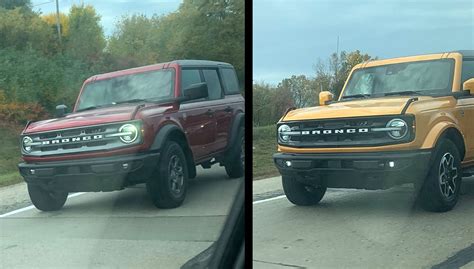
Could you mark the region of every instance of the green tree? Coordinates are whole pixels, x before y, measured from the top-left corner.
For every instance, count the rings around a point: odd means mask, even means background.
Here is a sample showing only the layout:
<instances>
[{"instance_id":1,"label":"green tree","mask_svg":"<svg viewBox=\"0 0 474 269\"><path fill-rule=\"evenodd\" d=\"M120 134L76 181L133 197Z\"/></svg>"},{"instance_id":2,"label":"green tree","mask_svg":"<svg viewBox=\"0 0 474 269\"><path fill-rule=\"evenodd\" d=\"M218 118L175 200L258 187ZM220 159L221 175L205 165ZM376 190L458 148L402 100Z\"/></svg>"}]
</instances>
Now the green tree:
<instances>
[{"instance_id":1,"label":"green tree","mask_svg":"<svg viewBox=\"0 0 474 269\"><path fill-rule=\"evenodd\" d=\"M214 60L228 62L235 66L240 81L244 81L244 0L184 0L177 12L172 13L163 18L161 26L162 32L158 43L162 44L161 49L166 52L167 59L175 58L202 59Z\"/></svg>"},{"instance_id":2,"label":"green tree","mask_svg":"<svg viewBox=\"0 0 474 269\"><path fill-rule=\"evenodd\" d=\"M116 25L116 29L108 43L108 51L116 60L120 68L127 68L142 65L151 64L162 61L159 48L158 39L160 35L160 18L155 15L149 18L144 15L138 15L137 14L130 16L123 16Z\"/></svg>"},{"instance_id":3,"label":"green tree","mask_svg":"<svg viewBox=\"0 0 474 269\"><path fill-rule=\"evenodd\" d=\"M0 0L0 8L9 9L22 8L31 9L31 4L30 0Z\"/></svg>"},{"instance_id":4,"label":"green tree","mask_svg":"<svg viewBox=\"0 0 474 269\"><path fill-rule=\"evenodd\" d=\"M354 66L358 64L372 59L371 55L363 54L358 50L348 53L343 51L338 55L335 53L332 54L329 61L329 66L330 70L333 74L332 81L331 80L330 90L335 96L339 96L339 95L350 72Z\"/></svg>"},{"instance_id":5,"label":"green tree","mask_svg":"<svg viewBox=\"0 0 474 269\"><path fill-rule=\"evenodd\" d=\"M312 106L315 104L316 94L316 90L315 85L313 80L309 79L304 75L296 76L294 75L289 78L284 79L278 84L278 88L283 88L288 90L291 94L294 103L297 108L307 107L308 106Z\"/></svg>"},{"instance_id":6,"label":"green tree","mask_svg":"<svg viewBox=\"0 0 474 269\"><path fill-rule=\"evenodd\" d=\"M103 30L100 24L100 17L92 6L88 5L84 6L85 5L76 6L78 5L73 5L70 10L68 17L69 17L69 34L65 43L66 53L76 59L80 59L92 64L99 62L106 44L106 39L105 41Z\"/></svg>"},{"instance_id":7,"label":"green tree","mask_svg":"<svg viewBox=\"0 0 474 269\"><path fill-rule=\"evenodd\" d=\"M30 49L34 49L42 52L46 54L51 52L50 44L53 42L53 31L36 13L30 12L25 12L20 8L16 8L12 10L8 10L0 8L0 48L12 47L19 50Z\"/></svg>"}]
</instances>

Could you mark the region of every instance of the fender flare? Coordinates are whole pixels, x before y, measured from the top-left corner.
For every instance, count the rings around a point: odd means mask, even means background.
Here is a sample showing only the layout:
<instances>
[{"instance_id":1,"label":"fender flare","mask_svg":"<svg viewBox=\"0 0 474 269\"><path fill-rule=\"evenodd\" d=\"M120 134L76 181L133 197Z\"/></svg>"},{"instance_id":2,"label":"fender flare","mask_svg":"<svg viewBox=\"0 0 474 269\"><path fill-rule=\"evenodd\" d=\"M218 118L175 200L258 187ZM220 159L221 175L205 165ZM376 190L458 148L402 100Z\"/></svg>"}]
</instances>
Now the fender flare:
<instances>
[{"instance_id":1,"label":"fender flare","mask_svg":"<svg viewBox=\"0 0 474 269\"><path fill-rule=\"evenodd\" d=\"M166 140L171 133L171 132L176 131L182 132L184 134L183 132L177 125L173 124L167 124L160 128L160 129L156 135L155 136L154 141L149 149L155 151L159 150L163 147Z\"/></svg>"},{"instance_id":2,"label":"fender flare","mask_svg":"<svg viewBox=\"0 0 474 269\"><path fill-rule=\"evenodd\" d=\"M196 178L196 167L194 161L193 155L188 142L185 134L181 128L174 124L168 123L160 128L159 132L155 136L154 140L150 148L151 151L160 151L169 137L172 132L180 132L184 138L186 145L181 145L185 155L188 167L189 178Z\"/></svg>"},{"instance_id":3,"label":"fender flare","mask_svg":"<svg viewBox=\"0 0 474 269\"><path fill-rule=\"evenodd\" d=\"M232 150L232 146L234 145L237 138L239 128L241 127L239 126L245 126L245 114L244 112L240 112L235 116L235 120L233 121L232 126L230 130L230 133L229 142L227 146L227 151Z\"/></svg>"}]
</instances>

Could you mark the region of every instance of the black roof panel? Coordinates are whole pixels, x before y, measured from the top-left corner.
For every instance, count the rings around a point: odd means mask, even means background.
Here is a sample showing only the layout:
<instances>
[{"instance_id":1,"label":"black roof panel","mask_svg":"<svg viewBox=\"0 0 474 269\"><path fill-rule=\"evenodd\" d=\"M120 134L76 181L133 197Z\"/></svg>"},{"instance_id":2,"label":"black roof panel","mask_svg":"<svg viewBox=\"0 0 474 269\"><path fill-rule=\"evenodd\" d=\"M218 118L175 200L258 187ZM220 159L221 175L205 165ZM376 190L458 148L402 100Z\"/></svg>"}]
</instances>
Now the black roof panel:
<instances>
[{"instance_id":1,"label":"black roof panel","mask_svg":"<svg viewBox=\"0 0 474 269\"><path fill-rule=\"evenodd\" d=\"M463 57L474 57L474 50L458 50L460 51L455 51L453 52L457 52L463 55Z\"/></svg>"}]
</instances>

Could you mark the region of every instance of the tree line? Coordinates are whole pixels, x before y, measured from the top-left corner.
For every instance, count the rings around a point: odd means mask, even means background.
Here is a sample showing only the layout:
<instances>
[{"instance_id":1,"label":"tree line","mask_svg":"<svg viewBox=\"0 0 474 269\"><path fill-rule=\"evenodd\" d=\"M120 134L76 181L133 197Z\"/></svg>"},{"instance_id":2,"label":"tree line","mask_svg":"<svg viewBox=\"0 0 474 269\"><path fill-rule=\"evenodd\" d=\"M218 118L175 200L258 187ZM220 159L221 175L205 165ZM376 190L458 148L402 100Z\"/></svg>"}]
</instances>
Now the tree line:
<instances>
[{"instance_id":1,"label":"tree line","mask_svg":"<svg viewBox=\"0 0 474 269\"><path fill-rule=\"evenodd\" d=\"M33 11L30 0L0 0L0 122L6 121L20 123L49 116L57 104L73 105L84 79L96 74L178 59L202 59L224 61L234 65L241 82L244 78L244 0L184 0L176 11L163 16L153 15L134 14L122 16L115 24L111 37L106 37L100 22L101 17L92 5L73 5L67 14L60 13L61 38L58 37L56 26L56 14L43 14Z\"/></svg>"},{"instance_id":2,"label":"tree line","mask_svg":"<svg viewBox=\"0 0 474 269\"><path fill-rule=\"evenodd\" d=\"M276 123L287 109L291 107L300 108L314 106L318 105L318 94L322 91L331 91L335 96L339 95L350 72L354 66L362 62L372 59L376 59L369 55L357 51L334 53L325 61L319 60L313 67L315 73L314 77L310 77L303 75L293 75L289 78L285 78L275 86L264 82L253 82L253 126L264 126Z\"/></svg>"}]
</instances>

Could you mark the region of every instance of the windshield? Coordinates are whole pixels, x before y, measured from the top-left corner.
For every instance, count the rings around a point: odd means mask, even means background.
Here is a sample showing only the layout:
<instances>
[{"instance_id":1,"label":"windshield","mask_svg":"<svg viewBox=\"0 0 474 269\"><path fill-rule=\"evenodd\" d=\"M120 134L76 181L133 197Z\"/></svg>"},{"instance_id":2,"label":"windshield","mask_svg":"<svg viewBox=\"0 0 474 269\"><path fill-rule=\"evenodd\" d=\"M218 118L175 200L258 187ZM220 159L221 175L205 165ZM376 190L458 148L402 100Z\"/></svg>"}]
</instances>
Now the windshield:
<instances>
[{"instance_id":1,"label":"windshield","mask_svg":"<svg viewBox=\"0 0 474 269\"><path fill-rule=\"evenodd\" d=\"M117 103L121 103L129 101L144 100L157 101L167 99L173 97L174 73L172 69L166 69L162 70L154 71L144 73L122 76L109 79L89 83L84 87L77 106L76 111L103 106L112 105Z\"/></svg>"},{"instance_id":2,"label":"windshield","mask_svg":"<svg viewBox=\"0 0 474 269\"><path fill-rule=\"evenodd\" d=\"M389 95L398 93L428 95L433 95L447 93L451 92L452 81L454 61L450 59L412 62L401 63L360 69L354 71L348 82L345 90L341 98L380 96Z\"/></svg>"}]
</instances>

